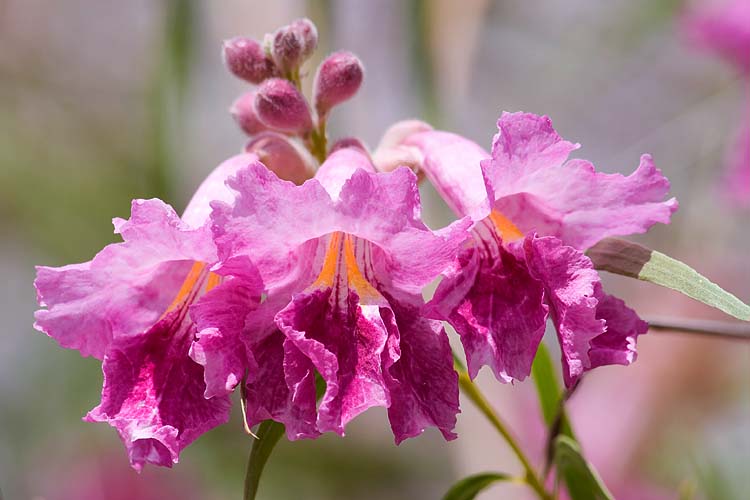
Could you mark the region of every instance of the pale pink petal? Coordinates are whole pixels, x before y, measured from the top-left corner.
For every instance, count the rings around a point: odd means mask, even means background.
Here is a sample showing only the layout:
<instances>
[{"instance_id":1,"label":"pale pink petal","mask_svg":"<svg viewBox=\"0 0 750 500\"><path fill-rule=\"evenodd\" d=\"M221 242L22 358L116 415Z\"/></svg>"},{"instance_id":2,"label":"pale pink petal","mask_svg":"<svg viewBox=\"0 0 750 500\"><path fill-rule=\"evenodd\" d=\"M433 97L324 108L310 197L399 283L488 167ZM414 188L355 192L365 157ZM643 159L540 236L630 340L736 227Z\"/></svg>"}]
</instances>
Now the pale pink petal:
<instances>
[{"instance_id":1,"label":"pale pink petal","mask_svg":"<svg viewBox=\"0 0 750 500\"><path fill-rule=\"evenodd\" d=\"M194 227L200 227L207 221L211 213L211 201L231 202L235 196L226 184L226 180L242 168L246 167L252 163L258 161L257 155L247 153L233 156L222 163L210 173L195 192L183 213L182 220L187 224Z\"/></svg>"},{"instance_id":2,"label":"pale pink petal","mask_svg":"<svg viewBox=\"0 0 750 500\"><path fill-rule=\"evenodd\" d=\"M495 137L492 159L483 162L484 173L496 201L492 207L511 221L525 234L537 233L561 238L565 244L584 250L607 236L642 233L655 223L668 223L678 204L674 198L663 201L669 190L669 182L654 165L650 155L643 155L638 169L629 176L596 172L592 164L584 160L572 160L563 164L568 155L576 146L560 138L552 127L549 118L523 113L504 113L498 122L500 133Z\"/></svg>"},{"instance_id":3,"label":"pale pink petal","mask_svg":"<svg viewBox=\"0 0 750 500\"><path fill-rule=\"evenodd\" d=\"M411 135L403 141L403 145L413 147L422 158L421 168L446 202L459 217L469 216L474 220L481 220L489 214L490 206L487 192L480 165L481 160L489 158L489 154L482 148L473 142L458 135L440 131L428 131Z\"/></svg>"},{"instance_id":4,"label":"pale pink petal","mask_svg":"<svg viewBox=\"0 0 750 500\"><path fill-rule=\"evenodd\" d=\"M346 181L358 170L363 170L370 173L375 172L375 168L367 154L362 149L351 147L346 147L333 152L320 167L316 173L315 178L326 190L333 199L337 199Z\"/></svg>"},{"instance_id":5,"label":"pale pink petal","mask_svg":"<svg viewBox=\"0 0 750 500\"><path fill-rule=\"evenodd\" d=\"M35 312L36 328L56 339L63 347L77 349L85 356L103 357L108 344L114 336L135 334L146 330L159 319L174 298L194 261L210 262L216 258L210 233L207 228L191 229L184 224L170 207L159 200L134 200L130 220L115 219L115 227L125 241L107 246L89 262L56 268L38 266L35 284L40 305L47 308Z\"/></svg>"},{"instance_id":6,"label":"pale pink petal","mask_svg":"<svg viewBox=\"0 0 750 500\"><path fill-rule=\"evenodd\" d=\"M259 306L263 289L260 279L253 280L238 276L227 280L204 296L190 308L190 314L197 327L196 340L190 350L190 357L205 368L206 398L230 393L242 379L248 371L253 374L258 368L252 355L246 347L253 340L252 336L257 333L245 330L246 317L254 312Z\"/></svg>"}]
</instances>

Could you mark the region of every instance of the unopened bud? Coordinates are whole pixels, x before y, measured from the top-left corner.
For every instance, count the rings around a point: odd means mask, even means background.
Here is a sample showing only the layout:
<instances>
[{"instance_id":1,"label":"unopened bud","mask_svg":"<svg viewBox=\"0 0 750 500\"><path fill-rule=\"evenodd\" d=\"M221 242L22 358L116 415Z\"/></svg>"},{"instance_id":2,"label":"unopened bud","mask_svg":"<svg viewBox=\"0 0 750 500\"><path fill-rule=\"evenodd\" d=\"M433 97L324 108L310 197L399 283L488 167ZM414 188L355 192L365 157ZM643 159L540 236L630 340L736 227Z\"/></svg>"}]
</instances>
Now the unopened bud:
<instances>
[{"instance_id":1,"label":"unopened bud","mask_svg":"<svg viewBox=\"0 0 750 500\"><path fill-rule=\"evenodd\" d=\"M385 172L389 172L403 166L410 168L416 174L421 178L422 174L422 163L423 159L421 154L414 148L403 146L398 146L393 148L381 149L376 150L372 157L374 165L378 171Z\"/></svg>"},{"instance_id":2,"label":"unopened bud","mask_svg":"<svg viewBox=\"0 0 750 500\"><path fill-rule=\"evenodd\" d=\"M409 136L420 133L433 130L433 127L423 121L413 119L409 120L403 120L395 123L389 127L383 135L377 149L382 150L395 147L401 145Z\"/></svg>"},{"instance_id":3,"label":"unopened bud","mask_svg":"<svg viewBox=\"0 0 750 500\"><path fill-rule=\"evenodd\" d=\"M315 78L314 89L314 99L316 111L320 117L325 117L331 108L349 99L356 94L362 83L364 71L362 63L354 54L344 51L331 54L325 59L318 68Z\"/></svg>"},{"instance_id":4,"label":"unopened bud","mask_svg":"<svg viewBox=\"0 0 750 500\"><path fill-rule=\"evenodd\" d=\"M373 155L373 161L378 171L389 172L401 166L406 166L416 173L420 180L424 177L423 166L423 156L417 148L403 144L410 136L423 132L432 130L431 126L424 122L416 120L405 120L396 123L387 129Z\"/></svg>"},{"instance_id":5,"label":"unopened bud","mask_svg":"<svg viewBox=\"0 0 750 500\"><path fill-rule=\"evenodd\" d=\"M334 153L336 151L342 149L351 148L360 150L364 153L369 156L370 155L369 150L364 143L357 138L353 137L344 137L336 141L330 149L329 155Z\"/></svg>"},{"instance_id":6,"label":"unopened bud","mask_svg":"<svg viewBox=\"0 0 750 500\"><path fill-rule=\"evenodd\" d=\"M261 162L270 170L274 172L279 178L293 182L298 185L313 177L315 173L315 161L307 150L295 141L275 132L263 132L251 140L245 147L245 151L256 154Z\"/></svg>"},{"instance_id":7,"label":"unopened bud","mask_svg":"<svg viewBox=\"0 0 750 500\"><path fill-rule=\"evenodd\" d=\"M270 77L273 76L275 68L273 62L266 54L260 43L253 39L241 37L237 37L224 41L222 51L224 60L227 67L234 75L251 83L257 84Z\"/></svg>"},{"instance_id":8,"label":"unopened bud","mask_svg":"<svg viewBox=\"0 0 750 500\"><path fill-rule=\"evenodd\" d=\"M255 100L255 110L259 119L269 127L286 132L295 133L304 133L312 129L312 119L310 110L304 97L294 85L286 79L274 78L265 81L258 89Z\"/></svg>"},{"instance_id":9,"label":"unopened bud","mask_svg":"<svg viewBox=\"0 0 750 500\"><path fill-rule=\"evenodd\" d=\"M290 24L279 29L273 34L272 51L273 57L276 63L284 73L290 73L296 69L311 56L317 46L318 40L318 34L315 25L308 19L303 18L295 21Z\"/></svg>"},{"instance_id":10,"label":"unopened bud","mask_svg":"<svg viewBox=\"0 0 750 500\"><path fill-rule=\"evenodd\" d=\"M259 120L256 113L254 104L256 91L249 91L242 95L234 101L230 108L230 112L237 123L244 132L248 135L254 135L269 128Z\"/></svg>"}]
</instances>

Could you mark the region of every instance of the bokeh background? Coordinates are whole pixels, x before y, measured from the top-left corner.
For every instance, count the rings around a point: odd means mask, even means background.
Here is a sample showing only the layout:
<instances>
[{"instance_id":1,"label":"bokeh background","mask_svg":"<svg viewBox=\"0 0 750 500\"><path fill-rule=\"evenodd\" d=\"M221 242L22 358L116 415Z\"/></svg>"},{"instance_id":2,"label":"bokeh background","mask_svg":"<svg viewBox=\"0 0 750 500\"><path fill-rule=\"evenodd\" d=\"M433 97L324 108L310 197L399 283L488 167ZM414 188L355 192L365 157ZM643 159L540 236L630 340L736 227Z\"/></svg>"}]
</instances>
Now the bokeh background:
<instances>
[{"instance_id":1,"label":"bokeh background","mask_svg":"<svg viewBox=\"0 0 750 500\"><path fill-rule=\"evenodd\" d=\"M129 469L125 452L111 427L82 423L80 417L97 404L102 380L99 362L62 349L31 327L35 308L34 264L58 265L86 260L114 238L110 219L128 214L130 198L161 197L181 210L198 182L217 164L240 150L245 140L227 112L230 102L247 87L223 69L219 48L223 39L242 34L258 37L295 18L307 15L318 24L322 46L308 71L329 51L344 47L360 55L368 71L358 98L333 112L332 134L357 135L373 147L389 123L416 116L489 146L501 110L521 110L549 115L561 135L584 145L575 155L592 160L602 171L630 173L642 152L651 152L682 204L669 227L658 227L637 240L685 261L746 301L750 299L750 213L723 202L720 182L724 150L742 116L746 83L728 64L688 44L678 26L684 3L674 0L432 0L308 0L253 1L141 0L0 0L0 439L0 497L11 499L239 499L250 438L243 434L237 407L232 422L204 436L183 452L180 464L171 470L146 469L140 476ZM632 366L600 369L589 376L571 402L573 424L589 458L619 498L678 498L678 492L696 491L699 499L742 499L750 489L750 344L654 331L639 341L640 359ZM465 400L455 441L446 444L435 431L394 447L384 410L371 410L350 425L346 439L328 435L315 441L280 444L267 469L260 495L267 499L434 499L463 475L486 470L520 470L501 440ZM504 387L483 371L479 382L534 456L541 460L544 435L531 381ZM721 318L717 313L667 290L607 275L604 284L645 315ZM435 228L449 222L452 216L428 185L423 187L425 218ZM510 485L490 489L482 498L526 498L522 487Z\"/></svg>"}]
</instances>

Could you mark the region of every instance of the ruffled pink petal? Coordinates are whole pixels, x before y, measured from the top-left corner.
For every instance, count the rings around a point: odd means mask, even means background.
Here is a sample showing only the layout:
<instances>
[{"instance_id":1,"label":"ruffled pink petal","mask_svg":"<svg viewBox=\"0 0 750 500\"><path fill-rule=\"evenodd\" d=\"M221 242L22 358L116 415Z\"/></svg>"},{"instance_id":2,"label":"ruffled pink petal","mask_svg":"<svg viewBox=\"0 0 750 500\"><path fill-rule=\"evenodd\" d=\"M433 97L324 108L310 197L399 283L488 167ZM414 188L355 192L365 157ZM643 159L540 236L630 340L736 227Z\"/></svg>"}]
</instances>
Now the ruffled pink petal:
<instances>
[{"instance_id":1,"label":"ruffled pink petal","mask_svg":"<svg viewBox=\"0 0 750 500\"><path fill-rule=\"evenodd\" d=\"M543 283L549 310L556 328L562 354L564 380L567 387L571 387L584 372L591 367L589 352L591 340L605 332L605 320L597 315L597 294L600 286L600 279L589 258L579 251L554 237L527 236L523 242L523 248L527 265L532 276Z\"/></svg>"},{"instance_id":2,"label":"ruffled pink petal","mask_svg":"<svg viewBox=\"0 0 750 500\"><path fill-rule=\"evenodd\" d=\"M697 46L710 50L737 66L742 71L750 73L750 19L750 4L745 0L725 0L714 2L704 2L700 7L696 6L689 10L682 19L682 27L689 40Z\"/></svg>"},{"instance_id":3,"label":"ruffled pink petal","mask_svg":"<svg viewBox=\"0 0 750 500\"><path fill-rule=\"evenodd\" d=\"M198 332L189 354L193 360L204 367L206 388L205 398L229 394L249 371L252 375L258 368L252 353L246 347L252 340L252 335L258 333L245 330L246 317L258 309L263 289L259 276L254 280L239 276L229 279L208 293L189 309Z\"/></svg>"},{"instance_id":4,"label":"ruffled pink petal","mask_svg":"<svg viewBox=\"0 0 750 500\"><path fill-rule=\"evenodd\" d=\"M343 435L347 423L370 407L390 405L383 378L381 356L386 344L388 333L381 317L381 307L389 307L384 301L362 301L351 289L341 304L330 287L297 294L289 305L277 315L277 323L289 342L295 346L297 351L286 350L287 386L295 387L309 377L311 367L304 359L309 361L326 382L326 391L319 404L317 428L322 432L333 431Z\"/></svg>"},{"instance_id":5,"label":"ruffled pink petal","mask_svg":"<svg viewBox=\"0 0 750 500\"><path fill-rule=\"evenodd\" d=\"M420 313L421 297L387 296L392 309L384 312L383 317L390 333L386 348L383 352L385 380L391 402L388 413L396 444L408 438L419 435L428 427L436 427L447 441L457 437L453 431L459 409L458 377L453 368L452 352L445 331L439 321L426 320ZM387 313L391 311L395 314L391 318Z\"/></svg>"},{"instance_id":6,"label":"ruffled pink petal","mask_svg":"<svg viewBox=\"0 0 750 500\"><path fill-rule=\"evenodd\" d=\"M543 285L530 275L525 263L500 246L495 256L480 251L476 248L469 248L460 256L455 271L442 280L425 313L432 317L448 321L454 327L461 338L467 358L469 375L474 378L482 366L488 365L499 380L506 382L513 380L522 380L529 375L534 357L544 333L548 307L543 303Z\"/></svg>"},{"instance_id":7,"label":"ruffled pink petal","mask_svg":"<svg viewBox=\"0 0 750 500\"><path fill-rule=\"evenodd\" d=\"M358 169L346 180L335 203L316 178L299 187L281 180L260 164L254 164L230 180L230 186L239 193L234 206L217 203L212 217L215 238L222 258L228 260L239 254L249 255L259 270L267 287L272 288L305 279L301 271L309 269L318 249L313 240L338 231L354 235L373 243L385 252L382 272L397 287L413 291L419 290L449 266L463 243L469 236L468 229L471 223L468 219L461 220L440 231L431 232L420 219L420 201L416 178L409 169L400 168L391 173L371 173Z\"/></svg>"},{"instance_id":8,"label":"ruffled pink petal","mask_svg":"<svg viewBox=\"0 0 750 500\"><path fill-rule=\"evenodd\" d=\"M114 219L116 231L122 235L124 242L107 246L89 262L56 268L38 266L35 284L40 305L47 308L36 311L36 328L54 338L64 347L79 350L82 355L102 358L110 341L118 335L132 335L144 331L156 322L170 304L195 261L211 262L217 258L208 228L192 229L182 222L171 207L158 200L133 200L130 220Z\"/></svg>"},{"instance_id":9,"label":"ruffled pink petal","mask_svg":"<svg viewBox=\"0 0 750 500\"><path fill-rule=\"evenodd\" d=\"M300 186L280 179L260 163L254 163L229 179L227 184L237 193L232 205L220 202L213 203L212 228L219 253L223 262L222 267L232 265L232 259L242 255L249 256L260 274L266 288L270 289L303 279L299 274L309 269L309 263L314 257L317 246L315 239L336 230L337 226L331 198L318 181L313 179Z\"/></svg>"},{"instance_id":10,"label":"ruffled pink petal","mask_svg":"<svg viewBox=\"0 0 750 500\"><path fill-rule=\"evenodd\" d=\"M393 288L412 293L421 293L422 288L450 266L469 236L470 218L464 218L438 231L431 231L421 220L421 205L415 174L407 168L403 167L389 173L371 174L361 171L357 172L345 183L336 206L342 230L375 244L373 259L378 277L383 277L383 281Z\"/></svg>"},{"instance_id":11,"label":"ruffled pink petal","mask_svg":"<svg viewBox=\"0 0 750 500\"><path fill-rule=\"evenodd\" d=\"M375 168L367 154L362 150L355 148L343 148L335 151L328 157L315 174L315 178L326 190L333 199L337 199L346 181L358 170L363 170L366 172L375 173Z\"/></svg>"},{"instance_id":12,"label":"ruffled pink petal","mask_svg":"<svg viewBox=\"0 0 750 500\"><path fill-rule=\"evenodd\" d=\"M592 369L599 366L615 364L628 365L635 361L637 355L636 348L637 337L648 332L648 323L640 319L635 311L625 305L621 299L608 295L601 290L599 285L596 289L596 296L598 300L596 311L596 318L605 321L607 331L592 339L589 354Z\"/></svg>"},{"instance_id":13,"label":"ruffled pink petal","mask_svg":"<svg viewBox=\"0 0 750 500\"><path fill-rule=\"evenodd\" d=\"M489 158L489 154L477 144L456 134L439 131L428 131L414 134L404 139L403 145L414 148L422 158L421 167L442 197L459 217L469 216L474 220L481 220L489 214L490 206L487 189L481 172L480 161Z\"/></svg>"},{"instance_id":14,"label":"ruffled pink petal","mask_svg":"<svg viewBox=\"0 0 750 500\"><path fill-rule=\"evenodd\" d=\"M197 189L183 213L182 220L188 225L194 227L200 227L207 221L211 213L211 201L219 201L228 203L233 200L234 194L226 184L227 178L233 175L242 168L259 160L256 154L240 154L228 159L215 168Z\"/></svg>"},{"instance_id":15,"label":"ruffled pink petal","mask_svg":"<svg viewBox=\"0 0 750 500\"><path fill-rule=\"evenodd\" d=\"M669 190L669 182L654 165L650 155L643 155L638 169L627 177L617 174L598 173L590 162L583 160L572 160L563 164L570 152L578 146L562 140L553 129L549 118L525 113L504 113L498 122L499 132L494 141L492 159L483 162L484 173L496 200L493 207L511 221L525 234L537 233L561 238L565 244L584 250L607 236L641 233L657 222L668 223L672 213L678 208L675 198L663 201Z\"/></svg>"},{"instance_id":16,"label":"ruffled pink petal","mask_svg":"<svg viewBox=\"0 0 750 500\"><path fill-rule=\"evenodd\" d=\"M147 463L169 467L178 461L180 451L206 431L227 421L229 416L230 401L224 397L204 399L205 386L202 368L187 356L195 329L183 309L177 309L167 315L146 332L136 335L116 338L111 344L104 359L103 369L105 378L101 403L84 418L91 422L107 422L117 430L127 449L133 467L138 471Z\"/></svg>"},{"instance_id":17,"label":"ruffled pink petal","mask_svg":"<svg viewBox=\"0 0 750 500\"><path fill-rule=\"evenodd\" d=\"M315 371L308 359L301 356L295 346L287 340L279 330L275 329L267 336L252 346L252 351L258 365L258 370L254 377L248 379L246 386L246 408L248 425L252 426L269 419L283 423L286 429L287 437L291 440L318 437L320 433L317 428L317 417L315 379ZM287 386L287 377L297 381L296 385Z\"/></svg>"}]
</instances>

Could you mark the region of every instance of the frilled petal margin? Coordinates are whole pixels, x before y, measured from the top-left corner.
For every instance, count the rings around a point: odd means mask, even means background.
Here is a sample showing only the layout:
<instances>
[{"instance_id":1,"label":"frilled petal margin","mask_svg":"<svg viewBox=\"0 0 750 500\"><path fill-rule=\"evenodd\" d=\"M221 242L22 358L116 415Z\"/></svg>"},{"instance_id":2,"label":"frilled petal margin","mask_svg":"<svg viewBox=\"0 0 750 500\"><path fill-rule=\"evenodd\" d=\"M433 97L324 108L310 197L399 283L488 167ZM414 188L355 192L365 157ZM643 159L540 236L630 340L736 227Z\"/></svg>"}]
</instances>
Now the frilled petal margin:
<instances>
[{"instance_id":1,"label":"frilled petal margin","mask_svg":"<svg viewBox=\"0 0 750 500\"><path fill-rule=\"evenodd\" d=\"M440 322L426 319L421 313L422 306L421 297L386 296L394 314L394 318L384 318L389 329L390 335L384 355L385 378L391 401L388 413L396 444L422 433L427 427L436 427L447 441L458 437L453 431L459 409L458 375L453 369L453 358L447 335Z\"/></svg>"},{"instance_id":2,"label":"frilled petal margin","mask_svg":"<svg viewBox=\"0 0 750 500\"><path fill-rule=\"evenodd\" d=\"M592 369L599 366L616 364L628 365L635 361L637 356L636 347L637 337L648 332L648 323L639 318L635 311L625 305L621 299L605 294L599 286L595 292L598 300L596 317L605 321L606 331L592 340L589 355Z\"/></svg>"},{"instance_id":3,"label":"frilled petal margin","mask_svg":"<svg viewBox=\"0 0 750 500\"><path fill-rule=\"evenodd\" d=\"M180 451L206 431L227 421L229 416L230 402L228 397L204 398L205 387L202 367L187 356L194 333L194 325L185 319L186 313L182 308L169 313L145 333L115 338L105 355L103 364L104 382L101 404L89 412L85 420L91 422L106 422L115 427L126 447L133 467L140 471L145 463L170 467L178 461Z\"/></svg>"},{"instance_id":4,"label":"frilled petal margin","mask_svg":"<svg viewBox=\"0 0 750 500\"><path fill-rule=\"evenodd\" d=\"M629 176L596 172L594 165L585 160L572 160L565 162L569 153L578 146L562 139L553 128L548 117L524 113L503 113L498 122L499 131L493 143L492 158L482 162L482 168L495 200L493 208L510 220L525 234L537 233L561 238L564 243L579 249L585 249L608 236L642 233L655 223L668 223L678 204L674 198L663 201L669 190L669 182L655 166L650 155L643 155L637 170Z\"/></svg>"},{"instance_id":5,"label":"frilled petal margin","mask_svg":"<svg viewBox=\"0 0 750 500\"><path fill-rule=\"evenodd\" d=\"M190 314L197 327L197 337L190 350L190 357L205 368L206 398L229 394L245 376L248 371L253 375L258 367L248 345L252 340L245 328L246 317L258 308L263 290L260 278L256 275L255 279L245 276L237 276L230 278L206 295L190 308ZM254 269L248 262L247 269Z\"/></svg>"},{"instance_id":6,"label":"frilled petal margin","mask_svg":"<svg viewBox=\"0 0 750 500\"><path fill-rule=\"evenodd\" d=\"M367 409L374 406L391 406L383 378L381 358L389 334L380 315L380 307L389 307L382 298L362 301L356 293L350 290L344 304L337 304L336 292L331 288L323 288L297 294L289 305L277 315L278 325L289 341L296 349L286 349L287 386L295 387L304 381L308 384L315 382L308 375L314 368L326 381L326 390L321 400L318 411L318 429L322 432L333 431L343 435L345 424Z\"/></svg>"},{"instance_id":7,"label":"frilled petal margin","mask_svg":"<svg viewBox=\"0 0 750 500\"><path fill-rule=\"evenodd\" d=\"M590 366L589 351L591 340L605 332L605 320L597 318L597 299L594 293L600 285L600 279L589 258L574 248L563 244L557 237L537 237L533 235L525 238L523 248L530 274L544 284L546 298L562 350L563 374L566 386L570 387Z\"/></svg>"},{"instance_id":8,"label":"frilled petal margin","mask_svg":"<svg viewBox=\"0 0 750 500\"><path fill-rule=\"evenodd\" d=\"M496 255L490 255L475 247L466 249L459 257L455 271L450 274L441 282L425 312L429 316L447 321L454 327L461 338L467 358L469 374L473 379L483 365L488 365L499 380L509 382L514 379L522 380L529 375L534 357L545 330L547 307L543 302L543 284L530 275L525 263L498 245Z\"/></svg>"},{"instance_id":9,"label":"frilled petal margin","mask_svg":"<svg viewBox=\"0 0 750 500\"><path fill-rule=\"evenodd\" d=\"M452 354L444 331L438 322L422 319L417 306L408 306L408 300L391 298L381 303L362 303L356 294L349 294L347 309L333 310L329 304L331 289L313 291L297 295L291 305L276 317L288 339L285 344L285 366L287 386L291 388L303 388L306 394L314 394L314 373L318 372L326 382L326 390L318 409L318 429L322 432L331 430L343 435L345 425L369 407L386 406L396 442L421 434L427 427L437 427L446 439L453 439L458 405L457 375L452 368Z\"/></svg>"},{"instance_id":10,"label":"frilled petal margin","mask_svg":"<svg viewBox=\"0 0 750 500\"><path fill-rule=\"evenodd\" d=\"M167 308L188 272L195 261L212 262L216 256L208 227L193 229L183 223L171 207L159 200L133 200L130 220L114 219L115 232L122 235L124 242L106 246L89 262L56 268L39 266L35 283L39 304L47 307L35 313L35 327L58 341L62 347L78 349L83 356L92 356L101 359L113 337L139 333L152 326Z\"/></svg>"}]
</instances>

